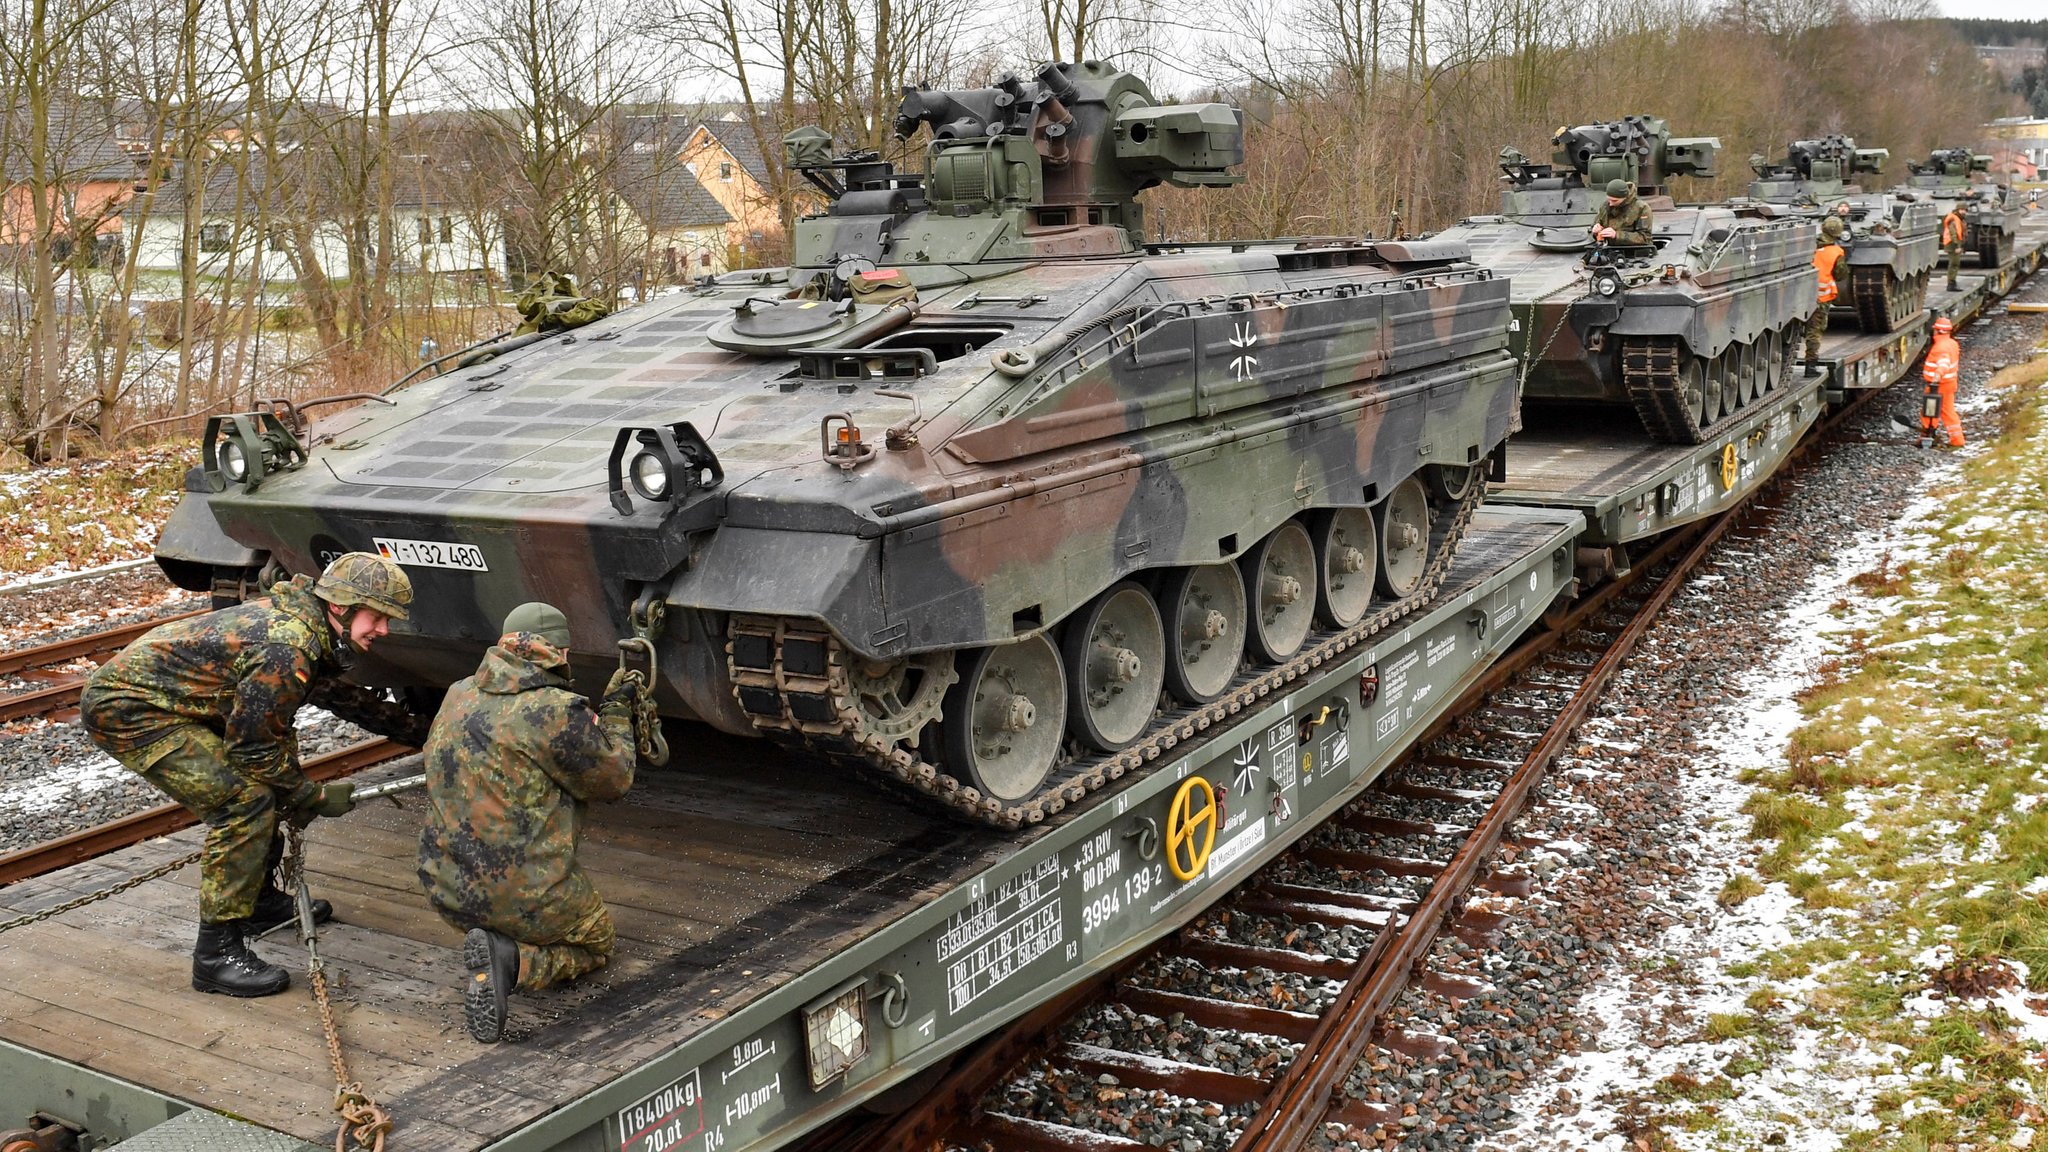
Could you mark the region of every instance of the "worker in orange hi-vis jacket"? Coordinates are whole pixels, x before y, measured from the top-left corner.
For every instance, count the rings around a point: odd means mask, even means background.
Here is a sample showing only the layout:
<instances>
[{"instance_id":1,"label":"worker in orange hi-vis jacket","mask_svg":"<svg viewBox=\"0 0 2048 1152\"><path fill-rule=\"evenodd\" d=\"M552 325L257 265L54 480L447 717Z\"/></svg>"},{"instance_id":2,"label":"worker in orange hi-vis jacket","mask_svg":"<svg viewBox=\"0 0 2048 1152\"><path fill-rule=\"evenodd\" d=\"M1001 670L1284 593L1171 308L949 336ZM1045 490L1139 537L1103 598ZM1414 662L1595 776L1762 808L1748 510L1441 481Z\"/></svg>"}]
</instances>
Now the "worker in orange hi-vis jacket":
<instances>
[{"instance_id":1,"label":"worker in orange hi-vis jacket","mask_svg":"<svg viewBox=\"0 0 2048 1152\"><path fill-rule=\"evenodd\" d=\"M1965 440L1955 401L1959 373L1960 355L1959 347L1952 335L1952 322L1947 316L1939 316L1933 322L1933 337L1924 360L1923 377L1925 384L1919 446L1925 447L1932 443L1937 422L1947 431L1949 447L1962 447Z\"/></svg>"}]
</instances>

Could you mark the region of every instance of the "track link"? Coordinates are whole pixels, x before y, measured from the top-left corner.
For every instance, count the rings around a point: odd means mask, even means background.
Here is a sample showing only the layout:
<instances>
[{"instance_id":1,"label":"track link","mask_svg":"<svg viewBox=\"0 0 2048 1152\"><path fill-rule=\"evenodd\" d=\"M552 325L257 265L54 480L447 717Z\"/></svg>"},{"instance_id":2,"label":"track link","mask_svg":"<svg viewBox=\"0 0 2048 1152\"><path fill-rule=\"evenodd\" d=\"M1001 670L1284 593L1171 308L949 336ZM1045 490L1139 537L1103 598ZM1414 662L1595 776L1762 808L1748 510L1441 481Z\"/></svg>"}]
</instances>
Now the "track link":
<instances>
[{"instance_id":1,"label":"track link","mask_svg":"<svg viewBox=\"0 0 2048 1152\"><path fill-rule=\"evenodd\" d=\"M1851 286L1860 329L1866 333L1882 333L1894 331L1920 310L1924 292L1926 272L1903 278L1894 276L1890 266L1857 266L1851 270Z\"/></svg>"},{"instance_id":2,"label":"track link","mask_svg":"<svg viewBox=\"0 0 2048 1152\"><path fill-rule=\"evenodd\" d=\"M1160 712L1145 735L1116 753L1087 755L1057 764L1039 792L1023 801L1006 806L899 742L865 729L859 701L852 689L849 665L856 658L827 629L809 620L735 615L728 626L727 660L736 695L761 733L780 743L819 753L855 768L895 790L908 792L963 818L1007 830L1039 822L1152 761L1378 634L1427 604L1441 586L1486 486L1481 481L1456 505L1435 515L1431 530L1431 556L1419 587L1407 598L1381 606L1352 628L1318 634L1298 653L1280 665L1244 672L1215 702Z\"/></svg>"},{"instance_id":3,"label":"track link","mask_svg":"<svg viewBox=\"0 0 2048 1152\"><path fill-rule=\"evenodd\" d=\"M1624 386L1646 429L1660 442L1697 443L1706 438L1691 404L1682 394L1680 376L1681 354L1677 338L1668 336L1623 337L1621 363Z\"/></svg>"}]
</instances>

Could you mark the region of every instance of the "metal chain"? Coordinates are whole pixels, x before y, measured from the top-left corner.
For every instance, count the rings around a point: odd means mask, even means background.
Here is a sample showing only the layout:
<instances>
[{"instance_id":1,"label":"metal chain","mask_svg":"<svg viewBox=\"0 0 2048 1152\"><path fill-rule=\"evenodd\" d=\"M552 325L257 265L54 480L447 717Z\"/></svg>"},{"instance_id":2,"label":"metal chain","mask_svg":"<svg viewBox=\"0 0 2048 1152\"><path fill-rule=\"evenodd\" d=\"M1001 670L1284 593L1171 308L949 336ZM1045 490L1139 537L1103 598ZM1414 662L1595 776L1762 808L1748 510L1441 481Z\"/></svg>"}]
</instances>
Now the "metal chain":
<instances>
[{"instance_id":1,"label":"metal chain","mask_svg":"<svg viewBox=\"0 0 2048 1152\"><path fill-rule=\"evenodd\" d=\"M278 881L285 891L294 892L297 905L300 936L308 951L308 974L336 1082L334 1107L342 1119L334 1143L335 1152L350 1152L351 1147L367 1152L382 1152L393 1120L363 1089L360 1081L350 1081L330 1000L322 959L317 950L317 934L304 875L303 829L296 820L284 821L285 851L278 869Z\"/></svg>"},{"instance_id":2,"label":"metal chain","mask_svg":"<svg viewBox=\"0 0 2048 1152\"><path fill-rule=\"evenodd\" d=\"M49 919L66 912L89 905L177 871L199 860L202 853L195 851L115 884L105 889L78 897L47 909L0 923L0 933Z\"/></svg>"}]
</instances>

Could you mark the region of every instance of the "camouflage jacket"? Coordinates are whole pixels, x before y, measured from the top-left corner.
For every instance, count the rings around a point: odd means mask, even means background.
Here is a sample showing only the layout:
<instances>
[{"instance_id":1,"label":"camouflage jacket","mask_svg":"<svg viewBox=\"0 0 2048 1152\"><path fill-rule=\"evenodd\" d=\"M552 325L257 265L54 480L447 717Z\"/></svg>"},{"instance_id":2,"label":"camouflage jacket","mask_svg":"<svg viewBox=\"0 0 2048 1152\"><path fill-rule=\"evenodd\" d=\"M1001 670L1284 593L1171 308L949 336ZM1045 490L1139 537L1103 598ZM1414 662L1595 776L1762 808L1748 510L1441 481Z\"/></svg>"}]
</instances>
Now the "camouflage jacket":
<instances>
[{"instance_id":1,"label":"camouflage jacket","mask_svg":"<svg viewBox=\"0 0 2048 1152\"><path fill-rule=\"evenodd\" d=\"M423 889L438 906L482 920L489 913L548 901L556 887L576 877L575 854L586 802L621 798L632 785L635 756L630 697L597 711L570 687L563 655L535 634L509 633L487 653L476 675L454 684L437 714L423 752L430 811L421 837L418 873Z\"/></svg>"},{"instance_id":2,"label":"camouflage jacket","mask_svg":"<svg viewBox=\"0 0 2048 1152\"><path fill-rule=\"evenodd\" d=\"M1619 205L1610 205L1603 200L1597 208L1593 227L1613 227L1618 234L1611 242L1618 245L1642 246L1652 244L1652 213L1648 206L1636 195L1632 194Z\"/></svg>"},{"instance_id":3,"label":"camouflage jacket","mask_svg":"<svg viewBox=\"0 0 2048 1152\"><path fill-rule=\"evenodd\" d=\"M92 675L81 702L82 723L102 746L117 752L137 751L165 737L182 724L198 723L222 735L230 768L284 792L285 806L302 806L317 788L300 774L295 717L315 680L340 672L339 639L327 621L323 602L311 594L314 577L303 575L273 587L269 596L192 619L163 624L135 641Z\"/></svg>"}]
</instances>

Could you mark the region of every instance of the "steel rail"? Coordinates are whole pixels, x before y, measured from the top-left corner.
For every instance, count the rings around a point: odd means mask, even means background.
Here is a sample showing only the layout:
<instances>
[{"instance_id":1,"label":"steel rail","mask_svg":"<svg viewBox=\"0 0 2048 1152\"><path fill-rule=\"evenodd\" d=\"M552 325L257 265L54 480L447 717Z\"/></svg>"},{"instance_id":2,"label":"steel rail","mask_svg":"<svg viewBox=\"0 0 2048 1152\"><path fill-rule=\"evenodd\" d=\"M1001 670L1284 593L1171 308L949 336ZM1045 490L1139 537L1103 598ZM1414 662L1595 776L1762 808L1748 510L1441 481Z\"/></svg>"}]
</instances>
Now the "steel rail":
<instances>
[{"instance_id":1,"label":"steel rail","mask_svg":"<svg viewBox=\"0 0 2048 1152\"><path fill-rule=\"evenodd\" d=\"M79 701L85 682L81 677L77 682L53 685L45 688L0 696L0 723L7 723L26 717L50 714Z\"/></svg>"},{"instance_id":2,"label":"steel rail","mask_svg":"<svg viewBox=\"0 0 2048 1152\"><path fill-rule=\"evenodd\" d=\"M6 885L88 860L198 823L197 817L180 805L163 805L5 855L0 855L0 885ZM409 747L376 737L306 760L301 768L308 779L318 782L340 778L413 751Z\"/></svg>"},{"instance_id":3,"label":"steel rail","mask_svg":"<svg viewBox=\"0 0 2048 1152\"><path fill-rule=\"evenodd\" d=\"M1760 512L1760 497L1783 481L1864 406L1889 388L1866 391L1827 416L1769 479L1694 532L1677 532L1632 569L1643 574L1683 546L1684 552L1585 677L1407 921L1399 929L1383 932L1357 961L1352 978L1232 1146L1232 1152L1297 1152L1326 1121L1343 1083L1377 1033L1377 1025L1421 965L1446 923L1454 916L1549 768L1665 607L1726 534ZM1419 743L1448 728L1456 717L1476 708L1486 694L1502 686L1634 584L1606 587L1571 609L1558 624L1511 652L1456 701Z\"/></svg>"},{"instance_id":4,"label":"steel rail","mask_svg":"<svg viewBox=\"0 0 2048 1152\"><path fill-rule=\"evenodd\" d=\"M1400 945L1401 927L1379 933L1364 955L1333 976L1352 980L1288 1070L1267 1092L1245 1133L1268 1133L1256 1144L1245 1134L1233 1147L1292 1147L1285 1138L1313 1133L1331 1110L1330 1101L1374 1032L1370 1026L1394 1000L1450 913L1457 910L1542 776L1535 763L1547 767L1606 687L1618 667L1691 572L1726 534L1769 509L1765 498L1821 445L1839 442L1841 426L1883 389L1860 393L1820 421L1769 480L1711 519L1672 531L1632 564L1630 572L1589 592L1562 612L1544 617L1542 628L1500 658L1416 741L1419 748L1483 706L1487 698L1569 641L1572 635L1654 578L1657 585L1634 610L1612 648L1594 666L1517 774L1518 786L1498 800L1451 864L1464 878L1444 873L1430 888L1434 902L1418 906L1409 922L1416 937ZM979 1102L1012 1068L1056 1046L1051 1038L1064 1021L1102 996L1143 958L1083 981L956 1059L911 1107L886 1120L849 1120L828 1127L803 1144L814 1152L864 1152L930 1146L954 1136L984 1134L988 1126L974 1119ZM1028 1127L998 1125L1006 1143L1041 1149L1064 1149L1066 1138ZM1336 1020L1348 1008L1354 1016L1351 1052L1316 1048L1338 1042ZM1316 1103L1300 1117L1275 1127L1281 1093L1292 1093L1294 1108ZM1171 939L1159 946L1177 955L1201 950ZM1116 1142L1097 1133L1105 1147Z\"/></svg>"},{"instance_id":5,"label":"steel rail","mask_svg":"<svg viewBox=\"0 0 2048 1152\"><path fill-rule=\"evenodd\" d=\"M160 625L204 614L203 610L134 622L43 645L0 652L0 675L11 675L26 669L66 663L76 659L119 650L138 637Z\"/></svg>"},{"instance_id":6,"label":"steel rail","mask_svg":"<svg viewBox=\"0 0 2048 1152\"><path fill-rule=\"evenodd\" d=\"M1234 1146L1236 1152L1295 1152L1323 1122L1333 1098L1375 1034L1377 1023L1394 1002L1448 920L1457 911L1546 772L1662 611L1723 535L1738 522L1754 492L1706 529L1647 599L1581 683L1400 930L1383 932L1360 958L1356 972L1295 1061L1290 1064Z\"/></svg>"}]
</instances>

